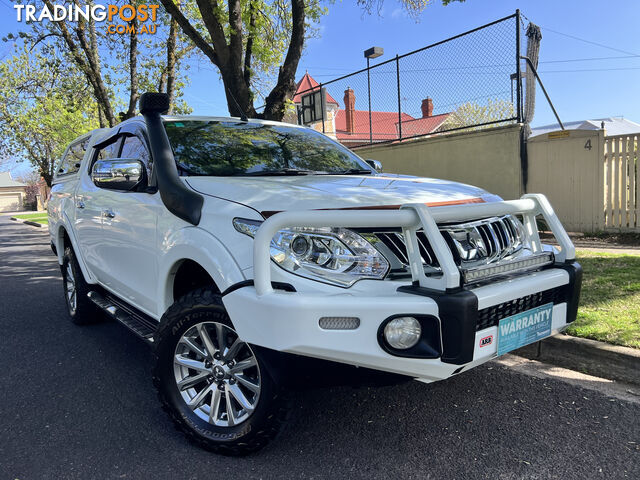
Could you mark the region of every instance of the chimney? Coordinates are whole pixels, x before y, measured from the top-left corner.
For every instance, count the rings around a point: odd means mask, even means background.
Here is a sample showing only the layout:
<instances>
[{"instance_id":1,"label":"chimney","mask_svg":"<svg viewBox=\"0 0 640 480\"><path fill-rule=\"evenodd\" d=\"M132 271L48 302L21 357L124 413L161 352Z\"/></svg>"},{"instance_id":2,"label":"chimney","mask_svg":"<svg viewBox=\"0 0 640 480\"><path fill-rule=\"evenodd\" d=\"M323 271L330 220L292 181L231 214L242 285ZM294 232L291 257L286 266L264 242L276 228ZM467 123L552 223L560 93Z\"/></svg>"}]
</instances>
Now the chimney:
<instances>
[{"instance_id":1,"label":"chimney","mask_svg":"<svg viewBox=\"0 0 640 480\"><path fill-rule=\"evenodd\" d=\"M355 100L355 95L353 90L348 87L344 94L345 111L346 123L346 129L348 133L354 133L354 122Z\"/></svg>"},{"instance_id":2,"label":"chimney","mask_svg":"<svg viewBox=\"0 0 640 480\"><path fill-rule=\"evenodd\" d=\"M431 117L433 114L433 102L431 98L427 97L427 98L422 100L421 111L422 109L422 118Z\"/></svg>"}]
</instances>

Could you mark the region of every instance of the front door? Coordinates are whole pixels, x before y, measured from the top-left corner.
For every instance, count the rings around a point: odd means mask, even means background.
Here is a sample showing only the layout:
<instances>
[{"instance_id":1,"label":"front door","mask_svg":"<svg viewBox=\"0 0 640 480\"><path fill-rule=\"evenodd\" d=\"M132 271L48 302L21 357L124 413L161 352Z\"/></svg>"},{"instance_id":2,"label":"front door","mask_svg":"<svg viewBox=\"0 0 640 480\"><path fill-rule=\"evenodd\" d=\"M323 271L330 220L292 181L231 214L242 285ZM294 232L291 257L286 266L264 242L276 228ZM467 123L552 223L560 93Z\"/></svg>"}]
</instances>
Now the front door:
<instances>
[{"instance_id":1,"label":"front door","mask_svg":"<svg viewBox=\"0 0 640 480\"><path fill-rule=\"evenodd\" d=\"M93 156L88 166L79 172L79 183L73 199L75 205L74 218L69 220L73 222L79 254L92 275L100 281L103 265L101 255L102 239L102 212L105 208L102 196L103 191L94 185L90 177L91 164L97 154L91 147L88 155ZM99 152L100 158L112 158L118 155L121 142L114 140L114 142L102 147ZM67 155L73 154L74 147L72 144ZM75 156L80 158L80 153L76 152ZM87 145L82 148L86 149Z\"/></svg>"},{"instance_id":2,"label":"front door","mask_svg":"<svg viewBox=\"0 0 640 480\"><path fill-rule=\"evenodd\" d=\"M142 191L125 191L100 188L102 211L102 237L99 250L101 266L101 284L123 299L146 313L153 315L157 313L157 297L158 254L157 227L158 216L164 207L159 193L149 193ZM121 150L117 158L141 160L147 169L147 177L150 178L151 160L144 140L141 136L130 135L123 137Z\"/></svg>"}]
</instances>

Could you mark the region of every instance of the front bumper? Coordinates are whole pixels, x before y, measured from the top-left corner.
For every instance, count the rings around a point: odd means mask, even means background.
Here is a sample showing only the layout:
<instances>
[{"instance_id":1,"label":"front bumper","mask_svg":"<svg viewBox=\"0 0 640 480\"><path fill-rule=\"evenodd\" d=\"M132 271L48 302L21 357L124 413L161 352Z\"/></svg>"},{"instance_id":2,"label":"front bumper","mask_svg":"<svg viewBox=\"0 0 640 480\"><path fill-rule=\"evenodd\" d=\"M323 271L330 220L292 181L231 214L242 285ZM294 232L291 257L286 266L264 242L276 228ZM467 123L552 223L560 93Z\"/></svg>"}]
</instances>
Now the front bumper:
<instances>
[{"instance_id":1,"label":"front bumper","mask_svg":"<svg viewBox=\"0 0 640 480\"><path fill-rule=\"evenodd\" d=\"M411 376L428 381L440 380L494 358L497 353L497 341L483 344L481 340L490 336L497 339L497 321L521 306L525 311L537 297L553 300L551 334L559 333L576 318L582 273L580 265L574 262L557 264L552 268L475 288L444 292L439 292L422 287L409 285L373 297L346 291L338 294L290 292L275 290L265 295L259 295L255 287L250 285L235 289L224 295L223 302L238 333L245 341L278 351L293 353ZM439 339L433 339L439 352L438 358L411 358L394 355L383 348L378 338L379 326L388 318L396 315L430 316L438 319L440 334ZM322 317L355 317L360 320L358 328L350 330L327 330L320 327L319 322Z\"/></svg>"},{"instance_id":2,"label":"front bumper","mask_svg":"<svg viewBox=\"0 0 640 480\"><path fill-rule=\"evenodd\" d=\"M482 363L496 356L498 339L497 325L499 320L544 304L554 303L551 314L551 334L559 332L575 319L581 280L581 268L574 262L575 249L546 198L539 194L527 194L519 200L460 206L430 208L422 204L406 204L396 211L375 210L363 211L291 211L278 213L263 222L254 236L253 267L253 284L231 289L223 295L223 302L240 337L251 343L278 351L298 354L415 377L428 381L443 379L466 368ZM274 288L270 250L271 241L278 230L293 226L365 228L372 227L400 227L404 233L412 282L406 285L388 281L373 281L377 286L339 290L335 287L321 291L289 292ZM462 275L437 224L506 215L520 214L534 254L544 252L538 233L536 216L542 216L561 247L555 253L555 268L536 271L480 286L463 288ZM382 324L391 317L400 315L414 316L423 322L423 339L427 348L415 350L411 356L383 348ZM416 238L418 228L426 235L441 271L441 276L426 275ZM330 330L319 326L322 317L340 317L337 323L356 318L358 327L350 330Z\"/></svg>"}]
</instances>

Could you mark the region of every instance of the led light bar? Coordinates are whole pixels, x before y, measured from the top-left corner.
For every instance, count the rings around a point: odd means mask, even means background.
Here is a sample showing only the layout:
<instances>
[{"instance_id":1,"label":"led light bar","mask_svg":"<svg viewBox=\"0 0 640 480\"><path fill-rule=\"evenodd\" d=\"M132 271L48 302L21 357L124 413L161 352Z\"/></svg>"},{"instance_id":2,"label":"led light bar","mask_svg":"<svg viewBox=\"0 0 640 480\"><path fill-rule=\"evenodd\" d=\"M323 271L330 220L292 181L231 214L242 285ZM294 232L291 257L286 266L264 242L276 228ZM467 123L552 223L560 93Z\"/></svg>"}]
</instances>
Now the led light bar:
<instances>
[{"instance_id":1,"label":"led light bar","mask_svg":"<svg viewBox=\"0 0 640 480\"><path fill-rule=\"evenodd\" d=\"M523 259L501 264L495 264L486 266L462 271L463 277L465 283L471 283L487 279L493 277L541 267L553 263L555 259L554 254L550 252L546 252L541 254L530 256Z\"/></svg>"}]
</instances>

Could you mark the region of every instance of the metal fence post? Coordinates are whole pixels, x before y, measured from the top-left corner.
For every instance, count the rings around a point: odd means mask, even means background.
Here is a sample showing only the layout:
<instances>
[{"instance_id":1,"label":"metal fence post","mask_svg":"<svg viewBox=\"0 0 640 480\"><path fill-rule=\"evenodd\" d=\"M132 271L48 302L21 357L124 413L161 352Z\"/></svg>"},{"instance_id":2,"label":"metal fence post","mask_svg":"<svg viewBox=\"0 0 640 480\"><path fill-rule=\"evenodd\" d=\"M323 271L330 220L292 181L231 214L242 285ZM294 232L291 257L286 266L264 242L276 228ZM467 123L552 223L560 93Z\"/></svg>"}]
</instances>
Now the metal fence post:
<instances>
[{"instance_id":1,"label":"metal fence post","mask_svg":"<svg viewBox=\"0 0 640 480\"><path fill-rule=\"evenodd\" d=\"M319 84L320 94L321 109L322 115L322 134L326 133L325 130L325 104L323 100L322 85L322 83Z\"/></svg>"},{"instance_id":2,"label":"metal fence post","mask_svg":"<svg viewBox=\"0 0 640 480\"><path fill-rule=\"evenodd\" d=\"M369 126L370 140L370 144L374 143L373 142L372 129L372 117L371 98L370 75L370 60L367 56L367 72L368 94L368 98L369 120Z\"/></svg>"},{"instance_id":3,"label":"metal fence post","mask_svg":"<svg viewBox=\"0 0 640 480\"><path fill-rule=\"evenodd\" d=\"M516 11L516 70L516 77L517 85L516 83L517 106L517 120L519 124L523 121L522 106L522 97L521 99L522 91L521 75L520 40L520 26L521 18L519 8Z\"/></svg>"},{"instance_id":4,"label":"metal fence post","mask_svg":"<svg viewBox=\"0 0 640 480\"><path fill-rule=\"evenodd\" d=\"M397 84L397 91L398 113L398 131L399 139L402 140L402 118L401 105L400 82L399 57L396 53L396 62Z\"/></svg>"}]
</instances>

